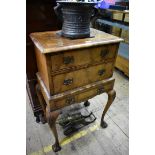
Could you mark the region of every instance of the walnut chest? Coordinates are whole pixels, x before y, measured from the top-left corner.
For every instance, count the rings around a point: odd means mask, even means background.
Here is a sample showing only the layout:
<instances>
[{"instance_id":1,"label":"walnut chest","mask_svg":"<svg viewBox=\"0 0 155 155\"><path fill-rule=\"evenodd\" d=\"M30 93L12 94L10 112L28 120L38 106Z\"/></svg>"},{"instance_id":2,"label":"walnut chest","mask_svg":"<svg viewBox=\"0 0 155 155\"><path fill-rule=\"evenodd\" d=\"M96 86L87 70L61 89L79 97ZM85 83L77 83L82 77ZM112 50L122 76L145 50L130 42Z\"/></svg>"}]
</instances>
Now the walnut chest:
<instances>
[{"instance_id":1,"label":"walnut chest","mask_svg":"<svg viewBox=\"0 0 155 155\"><path fill-rule=\"evenodd\" d=\"M60 150L60 148L57 133L55 127L54 123L49 121L51 119L56 120L58 114L56 114L62 107L68 106L75 103L79 103L87 100L97 95L105 92L108 93L109 98L102 117L101 123L102 127L106 126L103 119L106 112L110 106L115 97L115 92L113 89L114 84L113 71L118 49L120 43L122 39L106 33L93 29L91 29L91 38L80 39L72 40L67 38L61 37L60 31L32 33L30 36L35 46L35 51L38 69L37 77L38 81L37 93L45 113L46 118L53 132L57 142L53 146L53 150L56 151ZM39 94L39 89L41 90Z\"/></svg>"}]
</instances>

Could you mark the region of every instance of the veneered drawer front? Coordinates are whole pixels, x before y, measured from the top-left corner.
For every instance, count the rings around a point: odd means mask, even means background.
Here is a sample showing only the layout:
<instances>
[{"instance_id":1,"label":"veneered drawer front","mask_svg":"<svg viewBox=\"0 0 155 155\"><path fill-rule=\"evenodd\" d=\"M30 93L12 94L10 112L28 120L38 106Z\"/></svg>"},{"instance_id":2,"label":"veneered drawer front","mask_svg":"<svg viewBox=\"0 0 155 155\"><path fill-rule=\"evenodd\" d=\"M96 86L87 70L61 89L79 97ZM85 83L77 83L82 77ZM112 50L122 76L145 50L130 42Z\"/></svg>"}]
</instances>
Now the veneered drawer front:
<instances>
[{"instance_id":1,"label":"veneered drawer front","mask_svg":"<svg viewBox=\"0 0 155 155\"><path fill-rule=\"evenodd\" d=\"M86 90L83 92L79 93L75 95L74 94L72 95L66 96L65 98L56 100L55 102L54 100L50 106L52 110L54 110L62 108L66 106L68 106L75 103L79 103L87 100L95 96L105 92L112 89L114 84L114 81L111 82L106 84L101 84L91 89L87 90Z\"/></svg>"},{"instance_id":2,"label":"veneered drawer front","mask_svg":"<svg viewBox=\"0 0 155 155\"><path fill-rule=\"evenodd\" d=\"M72 51L68 51L59 53L55 55L52 55L51 58L52 67L52 71L55 71L63 69L74 68L78 68L79 66L83 66L91 64L102 61L109 59L115 58L118 44L112 44L108 45L97 47L90 48L78 50Z\"/></svg>"},{"instance_id":3,"label":"veneered drawer front","mask_svg":"<svg viewBox=\"0 0 155 155\"><path fill-rule=\"evenodd\" d=\"M102 64L94 66L89 67L85 69L82 69L68 73L56 75L57 76L53 76L54 92L55 94L58 93L73 89L79 87L89 84L94 82L103 80L112 76L113 70L113 63L109 62L111 63Z\"/></svg>"}]
</instances>

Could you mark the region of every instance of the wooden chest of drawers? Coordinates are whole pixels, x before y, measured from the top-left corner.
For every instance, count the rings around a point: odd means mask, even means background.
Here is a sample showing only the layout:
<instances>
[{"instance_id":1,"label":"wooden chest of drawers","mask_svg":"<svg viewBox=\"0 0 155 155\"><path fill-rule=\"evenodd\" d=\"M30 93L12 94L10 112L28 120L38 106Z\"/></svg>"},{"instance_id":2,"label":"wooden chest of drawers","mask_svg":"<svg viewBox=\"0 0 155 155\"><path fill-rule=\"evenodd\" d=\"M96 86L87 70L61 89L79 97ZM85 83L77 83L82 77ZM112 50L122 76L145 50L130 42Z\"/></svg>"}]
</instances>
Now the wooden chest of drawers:
<instances>
[{"instance_id":1,"label":"wooden chest of drawers","mask_svg":"<svg viewBox=\"0 0 155 155\"><path fill-rule=\"evenodd\" d=\"M107 125L104 120L104 116L113 101L115 97L115 92L113 89L114 84L114 80L112 76L115 62L120 41L122 41L122 39L91 28L91 38L80 39L72 40L66 38L62 38L59 31L53 32L45 32L33 33L30 35L32 40L34 43L38 69L37 77L38 81L38 85L36 87L37 94L41 105L43 109L47 121L54 134L56 142L53 146L53 150L56 151L60 150L60 148L55 122L63 107L68 106L75 103L79 103L87 100L99 94L106 92L108 93L108 101L103 113L101 121L101 126L106 127Z\"/></svg>"}]
</instances>

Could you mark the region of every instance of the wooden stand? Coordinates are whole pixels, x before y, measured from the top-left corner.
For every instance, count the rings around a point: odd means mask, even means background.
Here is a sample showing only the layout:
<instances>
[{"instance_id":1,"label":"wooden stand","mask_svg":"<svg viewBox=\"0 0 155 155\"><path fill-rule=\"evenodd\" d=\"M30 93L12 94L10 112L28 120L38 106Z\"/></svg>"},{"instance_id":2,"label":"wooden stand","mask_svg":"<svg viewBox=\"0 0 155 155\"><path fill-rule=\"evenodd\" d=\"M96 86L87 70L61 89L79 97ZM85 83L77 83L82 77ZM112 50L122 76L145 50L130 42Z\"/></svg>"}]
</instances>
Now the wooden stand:
<instances>
[{"instance_id":1,"label":"wooden stand","mask_svg":"<svg viewBox=\"0 0 155 155\"><path fill-rule=\"evenodd\" d=\"M119 38L91 28L91 35L96 36L93 38L89 38L74 40L67 39L57 35L58 33L57 31L53 32L45 32L35 33L31 34L31 38L35 44L35 48L38 70L37 77L38 83L36 86L36 90L38 98L44 113L44 121L48 123L50 128L52 131L55 138L55 143L52 147L54 152L61 150L60 143L59 145L58 135L56 127L56 120L61 112L61 109L67 106L85 101L85 106L88 106L89 104L88 100L93 97L100 94L104 93L108 93L108 100L103 112L101 120L101 127L106 128L107 124L104 120L104 116L110 107L115 98L116 93L113 89L115 79L112 77L119 44L119 42L123 40Z\"/></svg>"}]
</instances>

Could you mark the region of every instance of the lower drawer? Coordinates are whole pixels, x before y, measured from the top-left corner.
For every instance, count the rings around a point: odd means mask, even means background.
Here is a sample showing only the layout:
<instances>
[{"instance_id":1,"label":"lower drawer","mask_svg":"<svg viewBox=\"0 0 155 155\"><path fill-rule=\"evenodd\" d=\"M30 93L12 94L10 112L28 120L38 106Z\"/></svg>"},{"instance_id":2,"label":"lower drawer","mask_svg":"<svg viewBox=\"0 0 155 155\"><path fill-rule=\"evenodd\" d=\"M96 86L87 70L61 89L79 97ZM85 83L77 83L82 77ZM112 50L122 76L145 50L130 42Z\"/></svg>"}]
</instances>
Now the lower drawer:
<instances>
[{"instance_id":1,"label":"lower drawer","mask_svg":"<svg viewBox=\"0 0 155 155\"><path fill-rule=\"evenodd\" d=\"M86 85L94 82L103 80L111 77L113 73L113 62L109 62L111 63L96 65L97 66L92 66L85 69L81 69L76 71L69 72L71 73L60 74L53 77L54 93L55 94L63 92L69 90Z\"/></svg>"},{"instance_id":2,"label":"lower drawer","mask_svg":"<svg viewBox=\"0 0 155 155\"><path fill-rule=\"evenodd\" d=\"M55 110L60 109L67 106L71 105L75 103L79 103L87 100L94 97L95 96L108 91L112 89L113 89L114 84L114 80L108 82L107 83L103 83L101 82L88 89L87 88L75 94L73 93L68 93L70 94L63 97L59 98L61 99L56 99L55 101L51 101L51 102L50 106L52 111Z\"/></svg>"}]
</instances>

